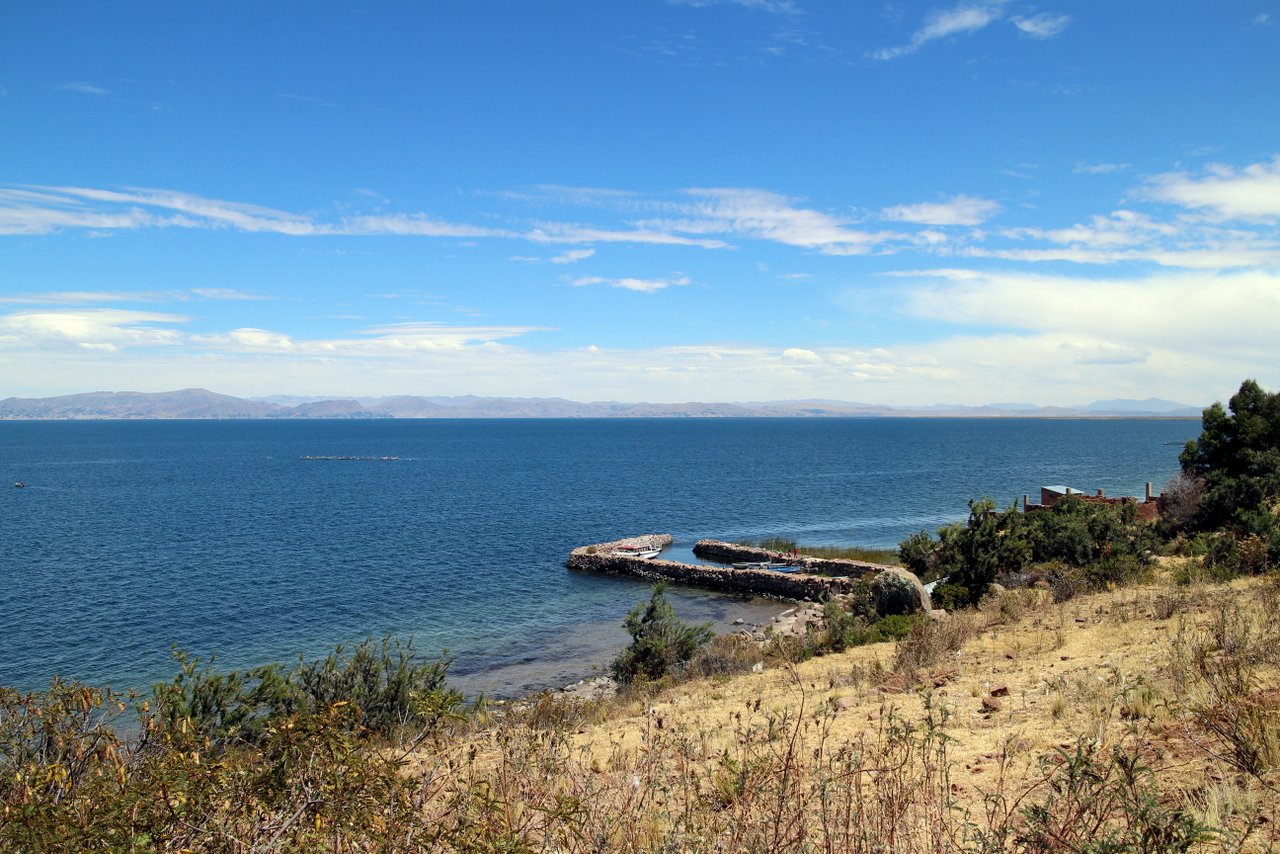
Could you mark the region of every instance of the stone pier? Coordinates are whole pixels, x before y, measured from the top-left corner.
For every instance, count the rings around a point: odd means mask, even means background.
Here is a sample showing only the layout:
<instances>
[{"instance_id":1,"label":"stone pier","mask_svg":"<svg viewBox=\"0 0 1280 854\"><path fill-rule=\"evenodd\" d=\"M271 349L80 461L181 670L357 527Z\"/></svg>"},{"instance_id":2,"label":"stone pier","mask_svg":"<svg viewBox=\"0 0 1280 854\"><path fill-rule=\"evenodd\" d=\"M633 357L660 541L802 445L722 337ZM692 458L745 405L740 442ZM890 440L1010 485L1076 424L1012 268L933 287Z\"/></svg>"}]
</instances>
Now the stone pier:
<instances>
[{"instance_id":1,"label":"stone pier","mask_svg":"<svg viewBox=\"0 0 1280 854\"><path fill-rule=\"evenodd\" d=\"M801 571L785 573L764 569L736 569L730 566L695 565L660 559L642 559L615 551L622 545L664 547L672 542L671 535L653 534L575 548L565 564L569 569L627 575L654 581L665 581L716 590L796 601L820 601L835 595L854 593L859 579L867 579L885 567L862 562L801 557L792 561ZM703 540L695 546L695 553L742 562L781 561L784 556L762 550ZM734 553L704 547L707 543L737 549ZM835 572L836 576L811 574L816 571Z\"/></svg>"},{"instance_id":2,"label":"stone pier","mask_svg":"<svg viewBox=\"0 0 1280 854\"><path fill-rule=\"evenodd\" d=\"M798 568L802 572L832 576L847 576L851 578L870 578L889 567L885 565L870 562L847 559L810 557L802 554L795 556L762 548L708 539L703 539L694 544L693 551L696 556L730 563L749 562L784 561Z\"/></svg>"}]
</instances>

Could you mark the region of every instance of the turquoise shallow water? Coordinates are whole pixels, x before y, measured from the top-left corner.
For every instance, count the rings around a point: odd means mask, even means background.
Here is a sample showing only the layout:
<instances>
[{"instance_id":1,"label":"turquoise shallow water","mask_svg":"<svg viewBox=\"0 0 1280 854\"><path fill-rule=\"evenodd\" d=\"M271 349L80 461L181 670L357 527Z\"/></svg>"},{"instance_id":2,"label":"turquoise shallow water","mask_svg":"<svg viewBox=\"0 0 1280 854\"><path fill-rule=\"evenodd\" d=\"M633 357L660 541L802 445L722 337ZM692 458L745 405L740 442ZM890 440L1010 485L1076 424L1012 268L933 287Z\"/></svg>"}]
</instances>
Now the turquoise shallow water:
<instances>
[{"instance_id":1,"label":"turquoise shallow water","mask_svg":"<svg viewBox=\"0 0 1280 854\"><path fill-rule=\"evenodd\" d=\"M451 650L457 682L471 691L510 695L580 679L626 640L619 623L629 607L648 594L643 582L568 572L562 564L572 547L638 533L671 532L681 552L701 536L734 539L782 534L808 544L894 545L909 533L965 517L967 498L988 495L1004 505L1048 482L1136 495L1150 479L1159 488L1176 470L1181 444L1199 433L1199 422L1138 420L753 420L0 422L0 684L33 690L55 675L140 688L173 672L170 650L175 645L234 667L324 653L336 643L389 634L411 637L425 654ZM765 619L778 605L689 590L675 590L677 610L690 620ZM310 460L306 457L399 457L395 459Z\"/></svg>"}]
</instances>

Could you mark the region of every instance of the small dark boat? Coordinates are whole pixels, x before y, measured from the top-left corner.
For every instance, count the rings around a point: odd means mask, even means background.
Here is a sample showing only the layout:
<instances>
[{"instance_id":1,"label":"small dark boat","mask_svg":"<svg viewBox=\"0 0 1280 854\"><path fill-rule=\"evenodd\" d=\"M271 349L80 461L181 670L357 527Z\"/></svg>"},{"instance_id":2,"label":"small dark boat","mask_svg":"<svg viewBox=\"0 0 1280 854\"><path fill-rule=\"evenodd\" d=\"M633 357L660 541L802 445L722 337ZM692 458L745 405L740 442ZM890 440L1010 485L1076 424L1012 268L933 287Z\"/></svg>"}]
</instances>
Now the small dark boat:
<instances>
[{"instance_id":1,"label":"small dark boat","mask_svg":"<svg viewBox=\"0 0 1280 854\"><path fill-rule=\"evenodd\" d=\"M15 488L23 488L27 485L22 481L18 481L14 483Z\"/></svg>"},{"instance_id":2,"label":"small dark boat","mask_svg":"<svg viewBox=\"0 0 1280 854\"><path fill-rule=\"evenodd\" d=\"M768 570L780 572L797 572L799 568L788 563L772 561L760 561L758 562L739 562L731 564L735 569L746 570Z\"/></svg>"}]
</instances>

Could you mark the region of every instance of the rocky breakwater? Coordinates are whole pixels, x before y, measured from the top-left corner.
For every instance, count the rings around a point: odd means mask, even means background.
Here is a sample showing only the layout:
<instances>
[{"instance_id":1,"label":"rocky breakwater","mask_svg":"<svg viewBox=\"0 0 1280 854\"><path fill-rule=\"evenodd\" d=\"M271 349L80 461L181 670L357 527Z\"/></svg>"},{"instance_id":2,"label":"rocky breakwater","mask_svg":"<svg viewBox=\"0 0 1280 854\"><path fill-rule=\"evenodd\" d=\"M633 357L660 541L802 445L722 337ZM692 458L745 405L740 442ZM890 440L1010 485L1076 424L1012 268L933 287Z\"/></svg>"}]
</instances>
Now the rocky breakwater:
<instances>
[{"instance_id":1,"label":"rocky breakwater","mask_svg":"<svg viewBox=\"0 0 1280 854\"><path fill-rule=\"evenodd\" d=\"M703 539L694 544L693 551L698 557L727 562L760 562L783 561L803 572L834 576L868 579L885 570L885 565L848 559L820 558L803 555L791 555L757 547L707 539Z\"/></svg>"},{"instance_id":2,"label":"rocky breakwater","mask_svg":"<svg viewBox=\"0 0 1280 854\"><path fill-rule=\"evenodd\" d=\"M673 541L669 535L646 535L611 542L579 547L572 551L566 563L568 569L628 575L654 581L665 581L716 590L797 601L821 601L832 596L849 594L855 591L855 582L849 577L829 577L796 572L781 573L766 569L738 569L728 566L695 565L655 558L646 559L625 553L624 547L649 545L655 547L668 545ZM758 557L749 559L759 561L768 558ZM852 577L860 577L864 573L858 572Z\"/></svg>"}]
</instances>

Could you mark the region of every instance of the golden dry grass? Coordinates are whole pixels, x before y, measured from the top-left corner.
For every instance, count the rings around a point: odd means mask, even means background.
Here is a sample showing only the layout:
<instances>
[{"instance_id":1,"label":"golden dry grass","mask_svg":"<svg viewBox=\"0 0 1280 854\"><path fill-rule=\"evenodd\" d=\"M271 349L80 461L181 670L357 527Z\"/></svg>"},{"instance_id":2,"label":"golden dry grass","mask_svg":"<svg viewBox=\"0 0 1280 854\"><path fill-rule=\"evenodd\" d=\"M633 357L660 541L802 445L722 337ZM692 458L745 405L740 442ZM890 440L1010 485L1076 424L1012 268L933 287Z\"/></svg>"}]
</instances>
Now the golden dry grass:
<instances>
[{"instance_id":1,"label":"golden dry grass","mask_svg":"<svg viewBox=\"0 0 1280 854\"><path fill-rule=\"evenodd\" d=\"M968 640L933 660L911 659L891 643L863 647L757 673L681 684L650 698L614 701L612 707L582 707L541 731L507 721L475 736L466 762L451 766L462 790L480 786L502 804L518 803L522 824L515 837L566 850L941 850L1018 848L1027 808L1056 796L1057 809L1068 810L1055 775L1076 749L1109 762L1113 749L1152 770L1129 787L1163 815L1184 815L1217 829L1196 846L1208 850L1269 850L1278 844L1273 816L1280 815L1279 628L1274 620L1280 585L1273 579L1240 580L1229 585L1176 588L1164 572L1154 584L1054 603L1046 590L1010 590L975 613L953 615L937 629ZM1135 805L1119 801L1104 821L1134 824ZM1004 830L998 843L982 837L992 827ZM557 805L573 804L571 814L556 814ZM1086 819L1062 814L1068 824Z\"/></svg>"}]
</instances>

